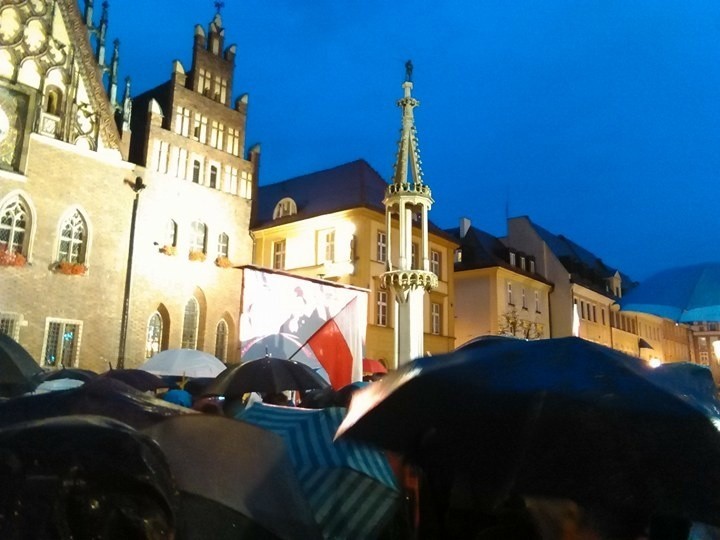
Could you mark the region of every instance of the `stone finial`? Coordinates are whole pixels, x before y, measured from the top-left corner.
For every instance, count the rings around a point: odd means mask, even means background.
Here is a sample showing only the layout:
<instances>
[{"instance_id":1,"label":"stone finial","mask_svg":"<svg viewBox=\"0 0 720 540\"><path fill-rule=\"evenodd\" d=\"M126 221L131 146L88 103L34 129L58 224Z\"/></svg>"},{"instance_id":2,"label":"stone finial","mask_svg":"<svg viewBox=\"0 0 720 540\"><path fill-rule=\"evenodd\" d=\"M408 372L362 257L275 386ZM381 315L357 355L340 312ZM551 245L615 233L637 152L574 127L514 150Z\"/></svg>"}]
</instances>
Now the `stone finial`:
<instances>
[{"instance_id":1,"label":"stone finial","mask_svg":"<svg viewBox=\"0 0 720 540\"><path fill-rule=\"evenodd\" d=\"M405 81L408 82L412 82L413 66L412 62L411 60L407 60L405 64L406 76Z\"/></svg>"}]
</instances>

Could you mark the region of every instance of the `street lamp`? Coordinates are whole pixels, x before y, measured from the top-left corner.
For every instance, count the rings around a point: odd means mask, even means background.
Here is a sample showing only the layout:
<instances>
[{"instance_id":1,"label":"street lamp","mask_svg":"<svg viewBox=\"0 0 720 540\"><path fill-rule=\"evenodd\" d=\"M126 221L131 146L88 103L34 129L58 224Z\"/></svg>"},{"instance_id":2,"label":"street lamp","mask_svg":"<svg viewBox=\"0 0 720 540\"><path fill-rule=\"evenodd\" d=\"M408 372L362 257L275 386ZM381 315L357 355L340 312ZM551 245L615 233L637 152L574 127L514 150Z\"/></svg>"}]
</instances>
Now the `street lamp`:
<instances>
[{"instance_id":1,"label":"street lamp","mask_svg":"<svg viewBox=\"0 0 720 540\"><path fill-rule=\"evenodd\" d=\"M125 355L130 303L130 295L132 275L132 267L136 221L140 192L146 187L142 178L138 176L134 182L126 181L135 193L132 210L130 232L128 255L126 266L126 273L121 324L117 369L124 369L125 365Z\"/></svg>"}]
</instances>

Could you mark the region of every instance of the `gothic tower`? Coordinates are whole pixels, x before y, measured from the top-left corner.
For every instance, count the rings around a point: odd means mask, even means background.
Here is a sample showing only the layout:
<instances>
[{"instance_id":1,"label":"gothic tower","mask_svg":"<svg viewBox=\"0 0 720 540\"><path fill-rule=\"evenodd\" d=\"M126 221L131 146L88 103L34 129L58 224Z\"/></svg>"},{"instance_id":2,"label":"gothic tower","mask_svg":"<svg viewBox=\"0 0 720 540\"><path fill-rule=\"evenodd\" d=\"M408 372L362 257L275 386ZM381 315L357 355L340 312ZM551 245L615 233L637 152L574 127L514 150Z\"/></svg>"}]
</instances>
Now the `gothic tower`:
<instances>
[{"instance_id":1,"label":"gothic tower","mask_svg":"<svg viewBox=\"0 0 720 540\"><path fill-rule=\"evenodd\" d=\"M428 214L433 202L430 188L423 183L416 129L414 123L413 110L420 102L412 97L412 65L409 60L406 65L406 79L403 84L404 96L397 103L402 110L402 126L392 183L388 185L383 203L386 209L386 224L388 235L388 252L386 270L382 275L383 286L394 290L397 305L395 327L395 365L399 366L424 354L424 293L438 287L438 277L430 271L428 236ZM415 224L421 228L421 238L419 264L420 268L412 268L412 231ZM391 237L393 218L398 220L398 238L396 243ZM398 250L396 268L392 267L393 256L392 249L396 245Z\"/></svg>"}]
</instances>

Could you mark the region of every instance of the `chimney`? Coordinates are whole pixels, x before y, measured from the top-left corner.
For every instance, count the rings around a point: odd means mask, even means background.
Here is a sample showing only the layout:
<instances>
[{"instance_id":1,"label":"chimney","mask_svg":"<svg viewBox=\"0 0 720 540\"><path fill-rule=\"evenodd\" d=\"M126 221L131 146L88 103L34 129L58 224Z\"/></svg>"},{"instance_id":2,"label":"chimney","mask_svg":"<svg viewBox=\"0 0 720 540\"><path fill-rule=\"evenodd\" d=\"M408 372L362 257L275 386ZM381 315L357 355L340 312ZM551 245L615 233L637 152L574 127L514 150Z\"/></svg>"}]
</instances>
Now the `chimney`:
<instances>
[{"instance_id":1,"label":"chimney","mask_svg":"<svg viewBox=\"0 0 720 540\"><path fill-rule=\"evenodd\" d=\"M461 219L460 217L459 228L459 234L461 239L465 237L471 225L471 221L470 219L466 217L462 217Z\"/></svg>"}]
</instances>

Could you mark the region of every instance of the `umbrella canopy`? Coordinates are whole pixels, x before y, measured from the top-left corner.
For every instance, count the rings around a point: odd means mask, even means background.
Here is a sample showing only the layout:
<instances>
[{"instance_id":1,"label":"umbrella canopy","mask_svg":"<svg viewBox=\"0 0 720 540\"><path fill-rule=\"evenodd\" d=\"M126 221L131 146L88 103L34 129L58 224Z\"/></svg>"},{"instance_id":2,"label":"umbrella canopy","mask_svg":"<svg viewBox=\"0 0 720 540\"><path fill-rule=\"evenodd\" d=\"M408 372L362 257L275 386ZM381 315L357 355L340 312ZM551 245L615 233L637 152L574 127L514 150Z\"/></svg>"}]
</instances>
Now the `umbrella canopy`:
<instances>
[{"instance_id":1,"label":"umbrella canopy","mask_svg":"<svg viewBox=\"0 0 720 540\"><path fill-rule=\"evenodd\" d=\"M46 380L41 383L35 388L34 393L43 393L70 389L79 387L85 383L82 380L67 378L65 379L58 379Z\"/></svg>"},{"instance_id":2,"label":"umbrella canopy","mask_svg":"<svg viewBox=\"0 0 720 540\"><path fill-rule=\"evenodd\" d=\"M21 395L34 389L41 381L37 378L43 370L26 350L18 343L6 334L0 334L0 397L12 397Z\"/></svg>"},{"instance_id":3,"label":"umbrella canopy","mask_svg":"<svg viewBox=\"0 0 720 540\"><path fill-rule=\"evenodd\" d=\"M218 416L192 415L193 416L170 418L143 431L158 443L166 455L175 478L192 512L198 513L203 504L209 510L202 522L217 521L213 526L224 529L208 534L207 525L190 530L190 538L243 538L320 539L321 535L307 501L303 495L282 439L275 434L246 423ZM211 520L209 516L223 514L224 520Z\"/></svg>"},{"instance_id":4,"label":"umbrella canopy","mask_svg":"<svg viewBox=\"0 0 720 540\"><path fill-rule=\"evenodd\" d=\"M60 379L72 379L85 382L97 376L96 372L87 369L75 368L63 368L59 369L53 369L45 371L39 375L39 376L42 381L50 381Z\"/></svg>"},{"instance_id":5,"label":"umbrella canopy","mask_svg":"<svg viewBox=\"0 0 720 540\"><path fill-rule=\"evenodd\" d=\"M645 280L625 295L620 302L623 310L648 313L680 322L690 323L695 322L720 322L720 263L706 263L669 269L658 273Z\"/></svg>"},{"instance_id":6,"label":"umbrella canopy","mask_svg":"<svg viewBox=\"0 0 720 540\"><path fill-rule=\"evenodd\" d=\"M363 358L363 374L374 374L383 373L383 374L388 372L387 368L379 361L374 359L367 358Z\"/></svg>"},{"instance_id":7,"label":"umbrella canopy","mask_svg":"<svg viewBox=\"0 0 720 540\"><path fill-rule=\"evenodd\" d=\"M156 375L140 369L113 369L101 374L104 377L120 381L142 392L153 391L168 387L169 383L164 380L160 377Z\"/></svg>"},{"instance_id":8,"label":"umbrella canopy","mask_svg":"<svg viewBox=\"0 0 720 540\"><path fill-rule=\"evenodd\" d=\"M202 377L215 377L226 369L226 365L214 356L206 352L193 349L170 349L160 352L152 357L142 365L139 369L161 376L183 376L191 378Z\"/></svg>"},{"instance_id":9,"label":"umbrella canopy","mask_svg":"<svg viewBox=\"0 0 720 540\"><path fill-rule=\"evenodd\" d=\"M147 426L171 416L182 414L198 414L188 409L175 405L139 391L119 381L103 377L97 377L79 387L61 391L19 397L0 403L0 427L20 422L61 416L80 415L96 415L112 418L138 428Z\"/></svg>"},{"instance_id":10,"label":"umbrella canopy","mask_svg":"<svg viewBox=\"0 0 720 540\"><path fill-rule=\"evenodd\" d=\"M20 423L0 430L0 516L0 538L138 538L140 530L155 538L171 537L175 528L177 495L167 462L155 443L125 424L106 418L91 416L75 416Z\"/></svg>"},{"instance_id":11,"label":"umbrella canopy","mask_svg":"<svg viewBox=\"0 0 720 540\"><path fill-rule=\"evenodd\" d=\"M688 396L687 386L654 379L653 370L640 360L575 337L534 341L506 340L414 362L356 394L347 417L337 434L371 442L406 454L421 463L441 464L456 473L459 469L474 480L479 499L500 501L512 493L532 496L570 498L582 504L628 508L641 512L677 515L711 523L720 522L720 468L710 464L720 463L720 405L714 396Z\"/></svg>"},{"instance_id":12,"label":"umbrella canopy","mask_svg":"<svg viewBox=\"0 0 720 540\"><path fill-rule=\"evenodd\" d=\"M328 387L329 383L305 364L301 362L272 357L266 357L261 359L246 362L229 368L204 390L206 394L224 395L229 399L237 399L250 392L267 393L276 393L295 390L303 391Z\"/></svg>"},{"instance_id":13,"label":"umbrella canopy","mask_svg":"<svg viewBox=\"0 0 720 540\"><path fill-rule=\"evenodd\" d=\"M334 434L344 418L345 409L336 407L314 410L268 405L257 403L244 410L237 418L276 433L284 439L304 491L326 538L376 538L391 516L399 497L399 489L387 459L381 451L367 445L350 441L333 441Z\"/></svg>"}]
</instances>

